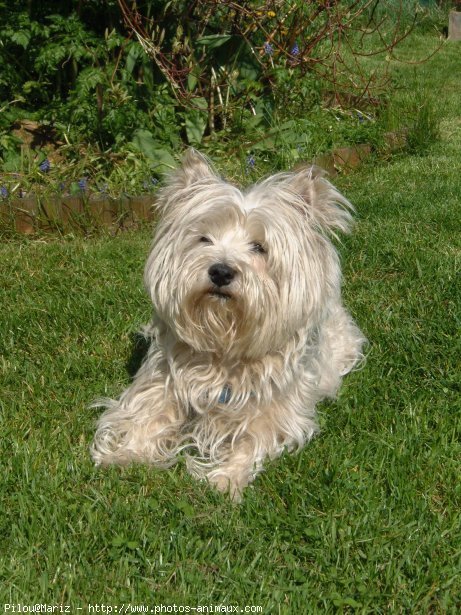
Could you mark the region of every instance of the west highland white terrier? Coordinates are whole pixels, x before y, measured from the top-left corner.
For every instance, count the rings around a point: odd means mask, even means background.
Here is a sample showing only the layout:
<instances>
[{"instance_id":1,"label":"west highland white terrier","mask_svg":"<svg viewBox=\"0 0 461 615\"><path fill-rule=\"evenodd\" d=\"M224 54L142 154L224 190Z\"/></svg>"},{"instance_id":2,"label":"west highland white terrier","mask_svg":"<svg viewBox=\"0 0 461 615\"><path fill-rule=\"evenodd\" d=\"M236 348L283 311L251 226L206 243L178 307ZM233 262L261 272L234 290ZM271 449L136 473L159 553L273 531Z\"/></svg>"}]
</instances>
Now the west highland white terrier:
<instances>
[{"instance_id":1,"label":"west highland white terrier","mask_svg":"<svg viewBox=\"0 0 461 615\"><path fill-rule=\"evenodd\" d=\"M243 191L221 179L202 155L189 149L180 168L173 173L157 199L160 218L145 269L144 281L154 306L154 317L144 332L150 343L147 355L133 381L118 400L100 400L106 409L100 418L91 452L96 464L124 464L139 462L167 468L183 453L190 473L239 499L245 486L261 471L264 460L303 446L316 433L315 406L320 399L335 396L343 376L352 370L361 357L364 338L341 302L341 275L339 258L328 236L350 230L352 205L314 168L288 173L279 173Z\"/></svg>"}]
</instances>

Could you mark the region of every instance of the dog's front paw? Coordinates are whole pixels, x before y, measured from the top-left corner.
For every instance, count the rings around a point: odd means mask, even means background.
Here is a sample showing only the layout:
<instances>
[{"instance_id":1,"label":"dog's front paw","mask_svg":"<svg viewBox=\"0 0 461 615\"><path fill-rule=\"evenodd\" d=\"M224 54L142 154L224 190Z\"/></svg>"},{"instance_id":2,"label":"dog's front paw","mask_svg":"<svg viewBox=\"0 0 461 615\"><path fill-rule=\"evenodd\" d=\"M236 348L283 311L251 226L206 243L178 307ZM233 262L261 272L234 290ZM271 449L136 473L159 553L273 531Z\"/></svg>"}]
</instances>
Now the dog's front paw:
<instances>
[{"instance_id":1,"label":"dog's front paw","mask_svg":"<svg viewBox=\"0 0 461 615\"><path fill-rule=\"evenodd\" d=\"M96 466L106 466L114 464L121 465L127 465L133 460L131 455L128 454L123 444L124 438L126 438L126 432L120 432L112 431L107 428L98 430L94 440L90 447L90 454Z\"/></svg>"},{"instance_id":2,"label":"dog's front paw","mask_svg":"<svg viewBox=\"0 0 461 615\"><path fill-rule=\"evenodd\" d=\"M170 421L169 425L166 420L157 419L143 422L138 425L134 423L118 422L100 421L93 443L90 447L90 452L95 464L99 466L116 465L127 465L133 462L152 464L161 467L169 467L175 463L178 445L177 426Z\"/></svg>"},{"instance_id":3,"label":"dog's front paw","mask_svg":"<svg viewBox=\"0 0 461 615\"><path fill-rule=\"evenodd\" d=\"M207 478L208 482L219 491L223 493L228 494L232 501L239 503L242 499L244 488L250 483L250 477L249 473L243 473L239 475L231 476L223 471L215 470L208 475Z\"/></svg>"}]
</instances>

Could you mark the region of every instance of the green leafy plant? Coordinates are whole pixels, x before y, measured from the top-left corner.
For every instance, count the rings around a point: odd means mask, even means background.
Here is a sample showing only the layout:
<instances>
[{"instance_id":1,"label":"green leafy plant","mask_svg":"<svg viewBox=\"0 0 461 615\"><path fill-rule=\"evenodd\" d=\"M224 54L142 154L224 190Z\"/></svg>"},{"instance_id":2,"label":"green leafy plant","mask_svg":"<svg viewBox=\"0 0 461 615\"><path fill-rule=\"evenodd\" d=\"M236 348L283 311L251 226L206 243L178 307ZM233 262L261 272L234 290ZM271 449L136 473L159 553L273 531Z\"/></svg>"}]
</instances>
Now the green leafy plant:
<instances>
[{"instance_id":1,"label":"green leafy plant","mask_svg":"<svg viewBox=\"0 0 461 615\"><path fill-rule=\"evenodd\" d=\"M382 89L396 45L412 27L415 14L420 18L441 13L412 1L403 5L400 0L309 3L294 0L284 3L268 0L238 4L206 0L169 2L165 0L139 0L136 4L113 0L51 0L45 4L22 0L0 2L0 171L6 188L19 185L15 193L72 184L87 176L90 186L109 184L109 190L140 190L149 178L161 179L162 172L174 164L174 154L188 144L220 157L237 156L245 173L259 173L263 168L286 167L339 145L363 142L377 143L384 129L387 98ZM37 133L24 140L24 122L35 122ZM414 130L428 122L417 106L411 108L418 117ZM36 170L48 158L51 169L45 173ZM52 133L52 139L36 139L39 132Z\"/></svg>"}]
</instances>

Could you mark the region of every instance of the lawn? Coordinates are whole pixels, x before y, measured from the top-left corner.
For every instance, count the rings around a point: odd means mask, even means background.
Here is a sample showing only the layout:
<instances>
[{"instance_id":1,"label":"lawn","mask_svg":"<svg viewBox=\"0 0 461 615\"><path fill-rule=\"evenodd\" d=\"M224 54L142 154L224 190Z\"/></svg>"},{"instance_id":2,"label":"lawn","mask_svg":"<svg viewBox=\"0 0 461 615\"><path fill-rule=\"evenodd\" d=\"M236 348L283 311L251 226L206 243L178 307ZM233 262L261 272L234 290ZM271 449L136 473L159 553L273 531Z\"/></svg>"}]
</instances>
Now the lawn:
<instances>
[{"instance_id":1,"label":"lawn","mask_svg":"<svg viewBox=\"0 0 461 615\"><path fill-rule=\"evenodd\" d=\"M1 300L0 325L2 350L1 437L0 603L71 605L74 612L89 605L133 605L198 607L204 605L262 606L262 613L458 613L461 608L461 401L460 386L461 139L459 45L449 43L430 62L416 69L395 64L398 79L413 79L437 94L442 137L425 155L403 156L376 162L336 181L356 207L358 220L354 235L342 242L345 302L370 341L366 366L347 377L337 400L320 406L321 434L300 453L271 463L237 505L189 477L181 464L166 472L142 467L94 469L88 453L98 412L87 405L99 395L117 396L128 383L134 332L149 318L150 306L142 287L142 269L152 233L148 230L111 237L16 239L1 244ZM415 40L406 53L424 42Z\"/></svg>"}]
</instances>

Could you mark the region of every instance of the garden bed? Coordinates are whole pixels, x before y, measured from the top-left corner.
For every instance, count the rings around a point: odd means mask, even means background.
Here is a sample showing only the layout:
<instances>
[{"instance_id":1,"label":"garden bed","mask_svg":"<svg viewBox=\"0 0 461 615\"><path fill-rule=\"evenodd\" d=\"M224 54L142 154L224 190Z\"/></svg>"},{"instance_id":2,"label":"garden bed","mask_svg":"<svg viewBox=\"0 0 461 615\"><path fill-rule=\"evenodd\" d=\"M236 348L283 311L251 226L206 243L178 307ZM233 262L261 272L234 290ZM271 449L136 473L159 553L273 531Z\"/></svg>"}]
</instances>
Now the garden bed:
<instances>
[{"instance_id":1,"label":"garden bed","mask_svg":"<svg viewBox=\"0 0 461 615\"><path fill-rule=\"evenodd\" d=\"M154 220L155 193L116 197L97 193L88 195L80 195L54 196L42 195L30 195L20 198L11 197L0 200L0 232L13 232L25 235L29 235L39 232L86 232L100 228L105 228L113 232L131 229L142 223ZM337 148L330 152L314 157L312 162L326 171L331 176L352 171L368 160L374 151L370 144L360 144L355 146ZM385 134L385 152L390 153L400 150L406 146L406 136L404 131ZM297 165L298 167L310 164L306 162Z\"/></svg>"}]
</instances>

